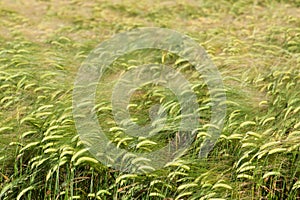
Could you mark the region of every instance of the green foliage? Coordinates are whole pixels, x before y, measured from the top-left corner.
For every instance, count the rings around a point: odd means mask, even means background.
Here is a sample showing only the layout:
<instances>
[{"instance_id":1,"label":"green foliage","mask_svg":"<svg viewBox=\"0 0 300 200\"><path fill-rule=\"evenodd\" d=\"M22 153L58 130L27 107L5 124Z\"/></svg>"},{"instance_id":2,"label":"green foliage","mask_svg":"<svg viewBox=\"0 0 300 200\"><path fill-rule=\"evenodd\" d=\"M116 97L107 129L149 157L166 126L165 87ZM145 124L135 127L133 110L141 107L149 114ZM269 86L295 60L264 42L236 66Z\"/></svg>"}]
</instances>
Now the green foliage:
<instances>
[{"instance_id":1,"label":"green foliage","mask_svg":"<svg viewBox=\"0 0 300 200\"><path fill-rule=\"evenodd\" d=\"M29 4L13 3L6 1L0 2L0 163L0 199L179 199L300 199L300 163L299 159L300 137L300 68L299 1L285 0L239 1L140 1L100 2L93 0L86 3L77 0L71 1L38 1L28 0ZM178 136L177 131L180 112L180 105L171 92L160 86L148 84L136 91L128 107L133 118L141 125L149 123L150 119L148 114L152 106L158 103L165 105L168 116L164 133L146 138L127 135L115 123L111 113L112 107L110 103L111 86L122 73L139 65L149 63L161 63L172 66L184 74L193 85L194 91L198 98L201 126L197 131L194 142L181 158L169 163L162 169L148 174L125 174L99 163L85 148L76 132L72 112L72 95L73 83L78 67L91 50L102 41L110 37L115 33L145 26L154 26L170 28L188 35L204 47L222 74L227 96L227 113L225 126L219 139L212 152L204 159L198 159L199 147L205 138L209 137L210 101L208 89L202 78L189 63L175 55L160 51L137 51L116 60L98 87L95 110L101 126L115 145L133 152L149 152L164 146L169 140ZM143 158L136 158L134 162L143 162ZM28 6L32 3L36 6Z\"/></svg>"}]
</instances>

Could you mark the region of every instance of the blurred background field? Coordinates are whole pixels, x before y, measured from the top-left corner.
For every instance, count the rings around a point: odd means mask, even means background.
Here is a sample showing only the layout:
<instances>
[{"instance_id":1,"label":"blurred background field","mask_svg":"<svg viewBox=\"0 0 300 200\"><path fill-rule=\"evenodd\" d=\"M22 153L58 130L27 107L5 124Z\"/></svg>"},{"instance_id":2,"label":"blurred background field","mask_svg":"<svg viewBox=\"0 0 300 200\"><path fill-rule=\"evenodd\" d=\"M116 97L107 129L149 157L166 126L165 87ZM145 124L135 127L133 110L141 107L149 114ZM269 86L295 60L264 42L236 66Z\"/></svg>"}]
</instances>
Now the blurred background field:
<instances>
[{"instance_id":1,"label":"blurred background field","mask_svg":"<svg viewBox=\"0 0 300 200\"><path fill-rule=\"evenodd\" d=\"M300 0L220 0L136 1L125 1L33 0L1 0L0 7L0 199L172 199L300 199L300 164L299 159L300 133ZM187 35L204 47L222 75L227 95L227 115L225 124L218 142L205 161L196 159L199 145L206 133L205 125L197 135L195 143L186 155L170 164L163 169L150 174L125 174L101 164L87 152L77 135L72 115L72 90L77 71L89 52L103 41L111 38L114 34L134 29L140 27L159 27L172 29ZM111 108L107 101L98 101L97 112L99 120L109 130L109 112ZM158 63L176 64L177 58L164 52L155 53L153 60ZM111 131L111 139L123 148L127 148L132 144L121 133ZM155 147L154 143L148 143L143 139L134 140L137 151ZM143 61L131 61L124 57L114 64L129 67ZM107 86L104 82L99 90L99 98L108 99ZM139 107L134 111L142 122L148 121L140 113L145 108ZM199 98L209 98L205 90L199 89ZM112 81L115 77L109 76L107 81ZM138 97L134 103L139 104ZM208 122L204 116L204 124Z\"/></svg>"}]
</instances>

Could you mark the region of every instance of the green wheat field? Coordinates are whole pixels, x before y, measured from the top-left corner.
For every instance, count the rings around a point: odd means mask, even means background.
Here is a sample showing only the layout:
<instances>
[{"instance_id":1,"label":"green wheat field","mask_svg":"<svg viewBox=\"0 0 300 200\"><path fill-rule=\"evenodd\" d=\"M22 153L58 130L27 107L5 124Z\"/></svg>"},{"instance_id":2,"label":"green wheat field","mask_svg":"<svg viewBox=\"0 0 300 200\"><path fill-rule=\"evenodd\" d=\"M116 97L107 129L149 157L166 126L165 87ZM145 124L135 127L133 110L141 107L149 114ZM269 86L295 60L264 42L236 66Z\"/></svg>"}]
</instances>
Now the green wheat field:
<instances>
[{"instance_id":1,"label":"green wheat field","mask_svg":"<svg viewBox=\"0 0 300 200\"><path fill-rule=\"evenodd\" d=\"M142 0L117 0L113 1L93 0L87 1L71 0L0 0L0 200L52 200L93 199L106 200L129 199L196 200L246 199L266 199L291 200L300 199L300 0L178 0L174 1ZM188 36L204 48L220 72L226 93L226 119L219 138L213 149L206 158L198 158L201 143L209 134L211 108L209 92L205 83L190 63L171 53L155 50L139 51L120 57L114 62L98 85L95 109L99 123L113 144L130 152L142 152L146 153L164 146L173 138L177 137L178 122L180 118L180 105L173 94L165 88L155 85L145 85L135 92L130 101L129 109L132 119L142 126L149 123L149 108L159 102L167 107L167 125L160 135L153 137L133 137L123 132L116 124L112 115L111 94L111 87L122 73L129 69L145 63L153 63L169 65L183 73L193 86L199 105L201 127L197 130L194 141L181 157L167 164L163 168L150 173L135 174L122 172L101 163L88 152L77 134L73 117L72 98L75 77L81 64L93 49L116 34L140 27L158 27L172 29Z\"/></svg>"}]
</instances>

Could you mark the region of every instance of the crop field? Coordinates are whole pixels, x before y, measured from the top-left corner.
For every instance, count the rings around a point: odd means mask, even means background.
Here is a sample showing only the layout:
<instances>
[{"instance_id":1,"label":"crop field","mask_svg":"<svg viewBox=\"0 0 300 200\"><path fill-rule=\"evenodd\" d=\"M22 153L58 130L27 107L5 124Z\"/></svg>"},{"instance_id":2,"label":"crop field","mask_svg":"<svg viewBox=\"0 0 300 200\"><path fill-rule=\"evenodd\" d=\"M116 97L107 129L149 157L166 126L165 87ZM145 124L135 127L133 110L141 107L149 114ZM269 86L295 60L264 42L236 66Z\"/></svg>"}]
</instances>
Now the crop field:
<instances>
[{"instance_id":1,"label":"crop field","mask_svg":"<svg viewBox=\"0 0 300 200\"><path fill-rule=\"evenodd\" d=\"M178 0L174 1L142 0L138 1L128 0L92 0L88 1L72 0L0 0L0 200L48 200L97 199L101 200L136 199L186 200L257 199L291 200L300 199L300 0ZM165 126L158 134L144 133L134 137L126 133L115 121L111 99L113 94L112 87L124 73L145 64L153 63L166 65L182 73L192 86L199 108L199 126L193 133L193 142L180 156L159 169L149 172L146 159L138 157L130 161L140 164L139 170L145 173L126 172L105 164L95 157L86 147L79 135L74 114L74 84L80 67L93 49L116 34L144 27L155 27L171 29L187 36L203 47L221 75L226 95L226 114L223 127L216 127L210 122L212 102L209 89L201 74L196 73L195 66L173 53L160 50L138 50L120 57L111 64L97 85L94 109L98 123L112 145L129 152L147 154L163 147L172 141L175 149L180 142L178 127L182 119L180 103L173 91L158 84L146 84L134 91L127 106L132 120L142 127L152 122L160 125L155 116L160 110L158 104L164 105ZM220 136L207 156L201 158L201 145L210 135L210 128L220 129ZM126 163L126 159L132 155L128 153L118 158L107 158L121 160Z\"/></svg>"}]
</instances>

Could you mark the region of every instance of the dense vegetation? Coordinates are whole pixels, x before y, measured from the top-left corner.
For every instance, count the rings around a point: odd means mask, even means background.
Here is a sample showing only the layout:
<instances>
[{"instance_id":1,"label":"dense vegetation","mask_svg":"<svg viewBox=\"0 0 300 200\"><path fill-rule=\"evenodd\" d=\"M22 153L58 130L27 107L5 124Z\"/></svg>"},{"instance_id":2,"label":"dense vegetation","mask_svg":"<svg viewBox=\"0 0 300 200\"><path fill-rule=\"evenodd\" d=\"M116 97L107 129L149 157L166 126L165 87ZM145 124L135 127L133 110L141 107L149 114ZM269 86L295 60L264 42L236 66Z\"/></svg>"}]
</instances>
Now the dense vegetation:
<instances>
[{"instance_id":1,"label":"dense vegetation","mask_svg":"<svg viewBox=\"0 0 300 200\"><path fill-rule=\"evenodd\" d=\"M86 2L77 0L64 1L4 0L0 2L0 163L0 199L175 199L296 199L300 198L300 36L300 2L296 0L271 0L171 1L100 1L94 0ZM117 79L117 74L133 66L150 62L167 64L176 68L186 74L190 81L198 85L194 88L202 108L201 120L203 124L196 136L194 143L184 156L158 171L144 174L127 174L101 164L87 152L77 134L72 113L72 98L73 84L78 68L90 52L101 42L117 33L140 27L163 27L173 29L189 36L205 48L222 75L227 97L227 115L222 133L217 143L206 159L198 159L199 145L207 134L209 123L209 95L204 82L196 82L192 72L193 67L176 56L165 52L152 51L152 56L146 56L149 52L137 52L120 58L113 64L117 72L111 71L98 87L96 111L101 125L115 144L133 151L147 151L152 148L157 148L176 134L173 129L168 129L166 135L150 140L129 137L116 128L111 115L110 94L111 83ZM140 124L146 124L149 120L147 112L150 106L159 102L171 105L169 109L170 119L178 114L178 105L170 91L156 86L142 88L132 99L131 113Z\"/></svg>"}]
</instances>

